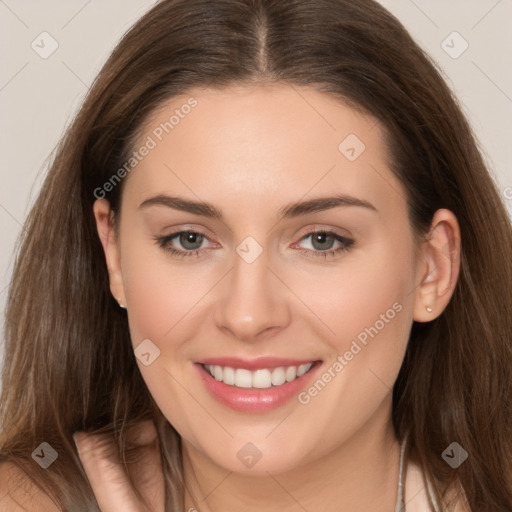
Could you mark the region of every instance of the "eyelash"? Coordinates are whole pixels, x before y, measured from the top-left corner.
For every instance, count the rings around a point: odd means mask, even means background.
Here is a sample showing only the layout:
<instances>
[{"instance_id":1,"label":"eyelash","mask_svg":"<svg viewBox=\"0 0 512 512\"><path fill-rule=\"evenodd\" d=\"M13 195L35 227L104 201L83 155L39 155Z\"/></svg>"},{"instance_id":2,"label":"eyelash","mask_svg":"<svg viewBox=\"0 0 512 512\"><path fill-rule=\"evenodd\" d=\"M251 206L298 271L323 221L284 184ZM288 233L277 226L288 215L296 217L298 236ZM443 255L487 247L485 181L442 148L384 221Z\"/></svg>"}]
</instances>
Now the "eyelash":
<instances>
[{"instance_id":1,"label":"eyelash","mask_svg":"<svg viewBox=\"0 0 512 512\"><path fill-rule=\"evenodd\" d=\"M321 230L316 230L308 233L301 238L300 241L304 240L313 235L322 234L333 236L335 240L343 244L337 249L333 249L322 251L317 251L309 249L300 249L299 252L306 255L307 257L318 258L322 258L326 259L337 255L349 250L354 244L354 240L345 237L331 231ZM169 246L169 243L178 236L184 233L191 233L200 235L207 239L209 238L204 234L198 231L190 230L182 230L163 237L154 237L160 247L169 252L174 256L179 258L195 256L200 257L201 253L204 249L193 250L189 251L183 251Z\"/></svg>"}]
</instances>

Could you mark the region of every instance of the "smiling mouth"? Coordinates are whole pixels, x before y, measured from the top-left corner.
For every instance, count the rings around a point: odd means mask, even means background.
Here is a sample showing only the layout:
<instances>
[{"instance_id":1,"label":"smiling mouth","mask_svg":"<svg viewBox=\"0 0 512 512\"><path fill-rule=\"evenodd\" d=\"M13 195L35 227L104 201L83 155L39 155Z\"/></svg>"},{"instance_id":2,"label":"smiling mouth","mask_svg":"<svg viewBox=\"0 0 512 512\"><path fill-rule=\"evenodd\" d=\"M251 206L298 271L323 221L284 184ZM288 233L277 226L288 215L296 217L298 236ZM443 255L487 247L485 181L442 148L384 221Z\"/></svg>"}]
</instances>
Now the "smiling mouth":
<instances>
[{"instance_id":1,"label":"smiling mouth","mask_svg":"<svg viewBox=\"0 0 512 512\"><path fill-rule=\"evenodd\" d=\"M209 375L218 381L233 387L249 389L265 389L278 387L298 379L310 371L318 361L312 361L298 366L293 365L258 369L253 371L242 368L235 368L228 366L223 366L207 364L202 364L202 366Z\"/></svg>"}]
</instances>

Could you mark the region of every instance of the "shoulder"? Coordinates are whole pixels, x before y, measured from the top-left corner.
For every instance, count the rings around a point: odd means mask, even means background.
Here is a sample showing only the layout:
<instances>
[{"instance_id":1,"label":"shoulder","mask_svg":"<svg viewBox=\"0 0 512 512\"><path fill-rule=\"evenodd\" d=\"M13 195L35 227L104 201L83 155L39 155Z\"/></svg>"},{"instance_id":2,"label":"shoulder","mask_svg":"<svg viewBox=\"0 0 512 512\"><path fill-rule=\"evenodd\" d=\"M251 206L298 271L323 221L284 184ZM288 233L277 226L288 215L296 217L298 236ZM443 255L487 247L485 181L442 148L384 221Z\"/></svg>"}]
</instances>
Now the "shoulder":
<instances>
[{"instance_id":1,"label":"shoulder","mask_svg":"<svg viewBox=\"0 0 512 512\"><path fill-rule=\"evenodd\" d=\"M429 483L425 479L422 470L415 462L409 461L407 465L407 470L405 480L405 501L408 512L436 512L436 508L432 509L429 503ZM447 492L446 498L455 504L454 512L471 512L467 504L463 493L457 492L454 488Z\"/></svg>"},{"instance_id":2,"label":"shoulder","mask_svg":"<svg viewBox=\"0 0 512 512\"><path fill-rule=\"evenodd\" d=\"M0 462L0 510L3 512L24 512L37 510L39 512L60 512L60 508L51 500L51 498L32 482L28 476L15 464L11 462Z\"/></svg>"},{"instance_id":3,"label":"shoulder","mask_svg":"<svg viewBox=\"0 0 512 512\"><path fill-rule=\"evenodd\" d=\"M455 489L450 489L447 494L448 498L454 502L455 504L454 512L471 512L464 493L463 491L458 491Z\"/></svg>"}]
</instances>

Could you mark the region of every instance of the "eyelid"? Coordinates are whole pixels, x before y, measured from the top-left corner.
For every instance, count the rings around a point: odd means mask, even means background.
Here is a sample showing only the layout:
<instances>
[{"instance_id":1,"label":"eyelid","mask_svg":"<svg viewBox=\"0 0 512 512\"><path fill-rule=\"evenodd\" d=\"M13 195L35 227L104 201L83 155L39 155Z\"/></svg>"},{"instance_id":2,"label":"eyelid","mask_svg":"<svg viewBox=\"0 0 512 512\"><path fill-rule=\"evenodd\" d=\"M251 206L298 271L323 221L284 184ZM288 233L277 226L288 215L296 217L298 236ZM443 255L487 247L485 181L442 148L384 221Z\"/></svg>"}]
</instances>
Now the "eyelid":
<instances>
[{"instance_id":1,"label":"eyelid","mask_svg":"<svg viewBox=\"0 0 512 512\"><path fill-rule=\"evenodd\" d=\"M163 233L169 233L160 235L164 237L172 236L180 233L189 231L197 233L209 238L215 238L212 232L200 225L190 224L178 224L174 225L166 225L159 231Z\"/></svg>"},{"instance_id":2,"label":"eyelid","mask_svg":"<svg viewBox=\"0 0 512 512\"><path fill-rule=\"evenodd\" d=\"M301 236L300 233L308 234L313 231L316 232L320 231L325 232L334 233L340 236L347 238L352 238L353 236L351 232L347 229L325 224L318 223L316 224L311 224L304 228L302 228L298 231L296 236Z\"/></svg>"},{"instance_id":3,"label":"eyelid","mask_svg":"<svg viewBox=\"0 0 512 512\"><path fill-rule=\"evenodd\" d=\"M335 239L341 246L336 249L317 250L300 248L297 249L299 253L303 253L312 258L321 257L326 258L337 255L349 249L354 245L355 241L352 237L341 233L338 231L345 231L338 228L326 227L321 224L316 226L309 226L302 229L303 235L296 234L293 239L299 239L293 243L292 246L299 244L305 239L319 233L323 233L335 238ZM195 256L200 257L211 248L203 248L191 250L177 249L173 247L167 247L169 243L183 233L189 232L203 236L207 240L212 242L212 237L201 228L197 228L191 225L181 225L174 231L166 235L153 237L157 243L166 251L177 257Z\"/></svg>"},{"instance_id":4,"label":"eyelid","mask_svg":"<svg viewBox=\"0 0 512 512\"><path fill-rule=\"evenodd\" d=\"M349 239L353 238L353 236L348 230L321 224L313 224L301 229L293 235L294 239L302 240L304 236L308 235L315 232L319 232L332 233L344 238ZM161 231L173 230L168 234L163 234L158 238L168 238L173 237L183 232L188 232L188 231L203 235L211 241L214 236L210 231L201 226L197 226L193 224L182 224L174 226L166 226Z\"/></svg>"},{"instance_id":5,"label":"eyelid","mask_svg":"<svg viewBox=\"0 0 512 512\"><path fill-rule=\"evenodd\" d=\"M306 249L298 247L297 250L301 253L313 258L320 257L328 258L329 257L334 257L352 248L355 244L355 240L340 234L333 230L319 229L314 229L308 231L293 244L292 247L298 246L302 241L320 233L325 234L335 239L340 245L337 249L328 249L321 251L320 250Z\"/></svg>"}]
</instances>

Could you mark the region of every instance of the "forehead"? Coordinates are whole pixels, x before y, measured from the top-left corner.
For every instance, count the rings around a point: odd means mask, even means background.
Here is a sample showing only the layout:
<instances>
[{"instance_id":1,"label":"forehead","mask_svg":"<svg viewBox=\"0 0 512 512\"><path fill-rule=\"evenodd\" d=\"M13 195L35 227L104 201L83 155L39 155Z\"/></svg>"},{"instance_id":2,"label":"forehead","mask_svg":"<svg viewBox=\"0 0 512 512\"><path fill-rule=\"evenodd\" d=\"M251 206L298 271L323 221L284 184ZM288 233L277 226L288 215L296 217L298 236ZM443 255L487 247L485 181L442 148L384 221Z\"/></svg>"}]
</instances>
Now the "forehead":
<instances>
[{"instance_id":1,"label":"forehead","mask_svg":"<svg viewBox=\"0 0 512 512\"><path fill-rule=\"evenodd\" d=\"M146 123L134 150L149 148L129 177L125 192L140 204L148 194L169 192L208 198L210 202L225 202L228 196L233 204L238 200L246 205L258 203L263 196L270 207L269 198L276 198L276 208L288 199L292 201L303 195L334 191L357 195L365 194L365 199L379 203L384 193L396 194L396 179L389 169L389 159L382 126L371 116L351 108L341 101L311 88L281 84L272 86L232 87L220 89L193 89L188 93L171 99L154 111Z\"/></svg>"}]
</instances>

